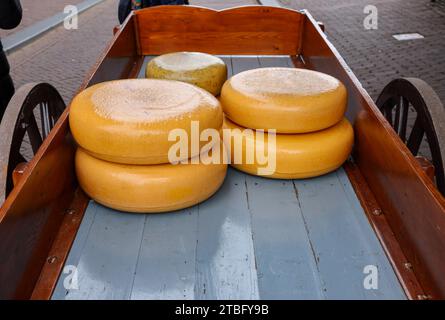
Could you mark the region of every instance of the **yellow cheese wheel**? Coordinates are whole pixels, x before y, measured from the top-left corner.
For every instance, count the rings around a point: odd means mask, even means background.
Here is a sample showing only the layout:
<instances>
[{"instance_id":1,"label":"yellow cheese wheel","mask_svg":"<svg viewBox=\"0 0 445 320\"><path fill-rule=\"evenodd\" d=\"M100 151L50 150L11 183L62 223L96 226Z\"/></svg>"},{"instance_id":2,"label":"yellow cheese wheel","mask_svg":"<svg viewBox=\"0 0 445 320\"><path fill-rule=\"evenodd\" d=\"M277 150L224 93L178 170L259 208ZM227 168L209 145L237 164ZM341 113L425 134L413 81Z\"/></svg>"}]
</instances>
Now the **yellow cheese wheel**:
<instances>
[{"instance_id":1,"label":"yellow cheese wheel","mask_svg":"<svg viewBox=\"0 0 445 320\"><path fill-rule=\"evenodd\" d=\"M170 164L150 165L127 165L108 162L93 157L82 149L78 148L75 159L76 174L81 188L94 200L108 207L118 210L129 212L163 212L177 210L194 205L205 200L217 191L225 179L228 164L205 164L201 163L195 164L180 164L174 165Z\"/></svg>"},{"instance_id":2,"label":"yellow cheese wheel","mask_svg":"<svg viewBox=\"0 0 445 320\"><path fill-rule=\"evenodd\" d=\"M234 76L225 83L222 89L220 100L226 115L234 122L245 127L259 129L275 129L279 133L303 133L321 130L329 127L337 123L343 118L347 101L347 92L345 86L335 78L326 74L308 70L292 68L263 68L246 71Z\"/></svg>"},{"instance_id":3,"label":"yellow cheese wheel","mask_svg":"<svg viewBox=\"0 0 445 320\"><path fill-rule=\"evenodd\" d=\"M207 54L195 52L178 52L176 53L171 53L159 56L150 61L147 65L146 72L146 77L150 78L176 80L186 82L200 87L216 96L220 94L221 88L224 83L227 79L227 68L224 62L220 58Z\"/></svg>"},{"instance_id":4,"label":"yellow cheese wheel","mask_svg":"<svg viewBox=\"0 0 445 320\"><path fill-rule=\"evenodd\" d=\"M131 164L150 164L169 163L168 152L170 148L177 141L169 141L169 135L173 129L180 129L187 134L189 145L187 158L193 157L199 154L199 149L204 146L206 142L200 142L200 148L191 148L192 131L192 120L200 127L195 130L200 133L204 130L210 128L219 130L222 125L223 118L221 106L216 98L204 90L192 85L178 81L143 79L131 79L114 81L101 83L88 88L76 96L71 104L69 121L72 134L79 145L95 157L112 162Z\"/></svg>"},{"instance_id":5,"label":"yellow cheese wheel","mask_svg":"<svg viewBox=\"0 0 445 320\"><path fill-rule=\"evenodd\" d=\"M224 136L224 141L229 150L228 142L230 141L231 165L241 171L254 175L258 175L260 169L271 168L264 177L280 179L294 179L314 177L330 172L338 168L345 162L351 151L353 143L353 128L345 118L332 127L318 132L301 134L277 134L275 146L275 161L273 160L272 151L268 134L264 132L264 139L257 139L258 134L255 130L242 128L225 118L223 128L225 133L230 132L230 137ZM257 154L266 156L267 161L257 158ZM249 163L247 153L255 155ZM234 159L237 151L239 160Z\"/></svg>"}]
</instances>

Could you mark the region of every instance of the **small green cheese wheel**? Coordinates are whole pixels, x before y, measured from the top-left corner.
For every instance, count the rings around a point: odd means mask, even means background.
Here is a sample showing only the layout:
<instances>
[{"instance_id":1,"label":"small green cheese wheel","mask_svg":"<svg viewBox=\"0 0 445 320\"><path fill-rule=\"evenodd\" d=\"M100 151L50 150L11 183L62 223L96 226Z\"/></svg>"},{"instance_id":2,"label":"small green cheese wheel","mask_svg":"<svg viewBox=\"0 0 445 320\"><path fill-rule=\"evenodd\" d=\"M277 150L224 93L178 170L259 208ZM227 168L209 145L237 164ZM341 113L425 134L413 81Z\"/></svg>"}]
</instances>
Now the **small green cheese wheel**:
<instances>
[{"instance_id":1,"label":"small green cheese wheel","mask_svg":"<svg viewBox=\"0 0 445 320\"><path fill-rule=\"evenodd\" d=\"M219 95L222 87L227 78L227 68L223 60L212 55L195 52L178 52L163 55L156 57L147 64L146 73L147 78L174 80L185 82L195 85L209 92L215 96Z\"/></svg>"}]
</instances>

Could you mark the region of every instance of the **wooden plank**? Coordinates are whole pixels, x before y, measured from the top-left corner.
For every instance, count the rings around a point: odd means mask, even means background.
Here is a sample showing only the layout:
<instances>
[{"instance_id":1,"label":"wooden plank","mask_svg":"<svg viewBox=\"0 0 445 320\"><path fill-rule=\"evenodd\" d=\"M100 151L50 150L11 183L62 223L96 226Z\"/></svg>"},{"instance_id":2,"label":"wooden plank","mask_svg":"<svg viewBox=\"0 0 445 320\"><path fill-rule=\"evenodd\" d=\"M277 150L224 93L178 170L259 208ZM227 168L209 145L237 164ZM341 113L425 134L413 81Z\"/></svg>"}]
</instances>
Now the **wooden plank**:
<instances>
[{"instance_id":1,"label":"wooden plank","mask_svg":"<svg viewBox=\"0 0 445 320\"><path fill-rule=\"evenodd\" d=\"M195 299L258 299L258 287L252 236L250 214L248 208L246 193L245 175L233 169L229 169L226 180L220 191L209 200L199 205L196 275Z\"/></svg>"},{"instance_id":2,"label":"wooden plank","mask_svg":"<svg viewBox=\"0 0 445 320\"><path fill-rule=\"evenodd\" d=\"M287 198L290 202L284 200L289 194L278 192L276 188L280 186L280 182L270 180L263 184L265 189L255 188L255 178L247 176L247 190L252 189L249 198L250 210L252 214L252 228L258 272L260 276L258 282L261 298L268 299L291 298L300 298L304 299L319 298L323 295L317 273L314 273L315 267L313 256L306 250L308 245L306 232L300 233L302 224L298 225L298 213L297 208L293 207L295 210L292 215L292 203L295 199L292 186L291 198ZM287 58L277 57L232 57L233 74L261 67L288 66ZM267 224L273 221L283 228L282 220L290 227L296 228L290 238L289 246L296 246L288 251L279 249L283 243L277 244L272 242L274 231L286 234L289 229L285 230L270 228ZM283 208L279 209L273 206L277 204L281 205L288 204ZM280 215L271 221L267 218L276 214ZM275 271L277 267L284 273L280 275ZM271 199L270 195L276 196L281 200ZM307 264L301 262L301 257L305 257ZM268 206L263 200L265 199L271 200Z\"/></svg>"},{"instance_id":3,"label":"wooden plank","mask_svg":"<svg viewBox=\"0 0 445 320\"><path fill-rule=\"evenodd\" d=\"M145 74L147 65L155 56L145 56L144 59L143 64L142 64L137 76L137 78L143 79L145 78Z\"/></svg>"},{"instance_id":4,"label":"wooden plank","mask_svg":"<svg viewBox=\"0 0 445 320\"><path fill-rule=\"evenodd\" d=\"M75 196L70 206L66 211L64 218L58 233L48 254L48 259L43 267L39 278L35 286L30 300L46 300L50 299L57 284L57 280L65 265L72 245L77 235L89 202L88 196L79 188L76 191Z\"/></svg>"},{"instance_id":5,"label":"wooden plank","mask_svg":"<svg viewBox=\"0 0 445 320\"><path fill-rule=\"evenodd\" d=\"M99 206L95 205L89 205L86 210L83 218L68 256L65 263L64 268L68 266L78 266L82 254L87 242L91 229L93 223ZM67 269L65 274L62 269L62 271L51 299L56 300L63 300L69 292L64 286L64 281L70 274L69 270ZM89 201L89 204L95 203L93 201Z\"/></svg>"},{"instance_id":6,"label":"wooden plank","mask_svg":"<svg viewBox=\"0 0 445 320\"><path fill-rule=\"evenodd\" d=\"M246 194L245 175L233 169L229 169L225 183L217 195L210 201L205 202L199 206L199 211L197 253L197 279L195 295L199 299L258 299L258 289L257 276L255 268L255 255L252 241L250 219ZM231 58L232 74L258 67L259 63L257 58L235 58Z\"/></svg>"},{"instance_id":7,"label":"wooden plank","mask_svg":"<svg viewBox=\"0 0 445 320\"><path fill-rule=\"evenodd\" d=\"M348 160L343 167L348 176L349 182L352 186L370 223L386 254L409 300L418 299L425 296L425 293L414 273L412 268L407 268L407 259L402 250L382 210L370 189L356 164Z\"/></svg>"},{"instance_id":8,"label":"wooden plank","mask_svg":"<svg viewBox=\"0 0 445 320\"><path fill-rule=\"evenodd\" d=\"M25 299L30 298L36 283L41 276L42 267L47 260L51 248L59 246L54 241L59 233L66 210L70 205L76 189L72 150L72 138L70 137L68 120L69 108L67 108L61 116L53 129L40 147L38 152L28 164L27 169L0 209L0 255L5 263L0 262L0 299ZM80 90L95 83L102 81L129 77L132 68L137 62L137 52L134 20L134 16L130 16L124 27L119 30L83 83ZM58 277L53 277L52 282L56 282Z\"/></svg>"},{"instance_id":9,"label":"wooden plank","mask_svg":"<svg viewBox=\"0 0 445 320\"><path fill-rule=\"evenodd\" d=\"M296 11L279 8L263 7L259 6L239 7L221 11L217 11L205 8L188 6L180 6L170 7L161 6L136 11L142 54L148 55L179 51L197 51L215 54L290 54L298 54L300 45L300 36L305 16Z\"/></svg>"},{"instance_id":10,"label":"wooden plank","mask_svg":"<svg viewBox=\"0 0 445 320\"><path fill-rule=\"evenodd\" d=\"M232 57L232 63L233 73L234 75L239 73L245 71L253 69L258 68L260 67L260 63L258 57Z\"/></svg>"},{"instance_id":11,"label":"wooden plank","mask_svg":"<svg viewBox=\"0 0 445 320\"><path fill-rule=\"evenodd\" d=\"M372 243L381 250L377 255L384 261L378 266L381 274L379 281L385 283L381 288L384 297L393 297L395 277L370 227L352 190L346 177L335 185L337 194L330 196L327 206L346 208L362 216L360 228L351 228L350 236L356 236L355 232L362 232L362 227L369 230L359 237L370 238L357 244L351 252L336 246L344 246L345 242L312 241L311 226L313 221L303 215L291 181L267 180L246 175L231 169L226 182L218 194L199 206L182 212L148 216L142 239L133 285L129 297L136 299L253 299L257 298L270 299L312 299L328 297L339 298L349 297L360 298L375 298L375 295L363 295L363 270L355 274L353 284L344 291L336 277L346 281L348 272L357 271L356 252L362 249L364 258L360 261L375 257L375 253L370 252L368 243ZM276 57L223 57L229 66L229 72L236 73L261 66L287 66L290 58ZM319 261L321 251L324 255L329 249L341 253L343 263L352 266L349 270L334 260ZM318 191L318 184L326 185L325 176L311 180ZM138 74L143 77L143 67ZM335 201L343 204L338 206Z\"/></svg>"},{"instance_id":12,"label":"wooden plank","mask_svg":"<svg viewBox=\"0 0 445 320\"><path fill-rule=\"evenodd\" d=\"M196 206L191 208L171 213L148 215L147 220L146 227L143 235L139 261L136 270L133 287L131 295L131 299L194 299L195 273L195 265L196 255L198 207Z\"/></svg>"},{"instance_id":13,"label":"wooden plank","mask_svg":"<svg viewBox=\"0 0 445 320\"><path fill-rule=\"evenodd\" d=\"M392 229L416 275L426 292L426 296L433 298L445 298L445 278L442 273L445 268L445 199L440 193L390 125L379 111L374 103L340 55L316 24L315 20L306 12L307 18L304 29L302 54L308 68L331 74L343 81L347 88L349 93L348 115L354 124L355 136L354 159L385 215Z\"/></svg>"},{"instance_id":14,"label":"wooden plank","mask_svg":"<svg viewBox=\"0 0 445 320\"><path fill-rule=\"evenodd\" d=\"M34 158L28 164L27 168L18 183L7 198L0 209L0 299L28 299L32 294L34 287L40 276L40 272L47 260L49 252L65 215L65 211L73 200L75 179L73 167L73 145L64 139L63 133L67 128L66 122L59 133L54 132L50 133L54 143L50 147L47 142L42 145Z\"/></svg>"},{"instance_id":15,"label":"wooden plank","mask_svg":"<svg viewBox=\"0 0 445 320\"><path fill-rule=\"evenodd\" d=\"M261 67L294 67L291 58L288 56L284 57L259 57L259 62Z\"/></svg>"},{"instance_id":16,"label":"wooden plank","mask_svg":"<svg viewBox=\"0 0 445 320\"><path fill-rule=\"evenodd\" d=\"M304 221L316 258L317 264L325 289L326 298L331 299L404 299L405 295L373 231L347 178L343 169L339 169L338 171L315 179L308 179L294 182L303 215ZM378 289L365 289L364 282L366 275L364 271L366 266L375 266L378 271Z\"/></svg>"},{"instance_id":17,"label":"wooden plank","mask_svg":"<svg viewBox=\"0 0 445 320\"><path fill-rule=\"evenodd\" d=\"M229 169L228 177L222 188L215 196L198 206L178 212L156 215L136 215L113 211L91 202L66 265L78 266L79 290L65 290L62 285L66 276L61 276L53 299L116 298L129 299L291 299L350 298L357 299L380 298L403 298L403 292L356 198L349 181L343 172L309 180L295 181L296 189L291 181L270 180L246 175L233 169ZM362 286L364 278L363 267L369 264L378 266L380 287L378 291L367 294Z\"/></svg>"},{"instance_id":18,"label":"wooden plank","mask_svg":"<svg viewBox=\"0 0 445 320\"><path fill-rule=\"evenodd\" d=\"M271 180L250 176L246 176L248 199L252 222L252 228L258 277L259 294L261 299L322 299L324 295L315 260L305 228L299 203L291 180Z\"/></svg>"},{"instance_id":19,"label":"wooden plank","mask_svg":"<svg viewBox=\"0 0 445 320\"><path fill-rule=\"evenodd\" d=\"M131 294L135 270L139 255L143 231L147 215L125 213L106 208L96 203L91 203L88 208L92 213L96 210L95 216L83 248L77 265L78 283L78 289L70 289L64 299L128 299Z\"/></svg>"}]
</instances>

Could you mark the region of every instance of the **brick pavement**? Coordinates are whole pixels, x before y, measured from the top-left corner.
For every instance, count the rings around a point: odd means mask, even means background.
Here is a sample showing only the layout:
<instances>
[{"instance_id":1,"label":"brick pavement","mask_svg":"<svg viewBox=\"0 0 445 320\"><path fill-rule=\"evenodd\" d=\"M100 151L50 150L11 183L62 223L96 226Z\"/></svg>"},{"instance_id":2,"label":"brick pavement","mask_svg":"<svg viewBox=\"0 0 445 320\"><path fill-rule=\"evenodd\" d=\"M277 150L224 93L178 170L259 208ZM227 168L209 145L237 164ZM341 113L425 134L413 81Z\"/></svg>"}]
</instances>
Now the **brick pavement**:
<instances>
[{"instance_id":1,"label":"brick pavement","mask_svg":"<svg viewBox=\"0 0 445 320\"><path fill-rule=\"evenodd\" d=\"M419 77L429 83L436 91L441 99L445 104L445 1L437 1L433 3L428 0L375 0L371 2L367 0L280 0L295 9L307 8L315 18L325 23L327 35L339 51L374 100L386 84L393 79L399 77ZM368 3L376 6L378 10L378 30L365 30L363 26L364 8ZM425 36L425 39L406 41L398 41L393 38L392 34L417 32Z\"/></svg>"},{"instance_id":2,"label":"brick pavement","mask_svg":"<svg viewBox=\"0 0 445 320\"><path fill-rule=\"evenodd\" d=\"M445 1L437 1L433 3L429 0L375 0L371 3L378 8L378 30L364 30L363 21L366 15L363 11L366 5L371 4L368 0L279 0L284 4L295 9L308 9L315 19L324 22L327 35L351 68L364 87L375 101L385 85L395 78L406 77L419 77L431 85L445 104L445 38ZM415 32L425 35L424 39L405 41L398 41L392 37L393 34ZM425 138L420 147L419 154L431 159L430 152ZM411 129L415 119L415 112L410 112L407 126Z\"/></svg>"},{"instance_id":3,"label":"brick pavement","mask_svg":"<svg viewBox=\"0 0 445 320\"><path fill-rule=\"evenodd\" d=\"M11 72L16 88L28 82L47 82L55 86L60 92L66 103L70 101L91 68L95 63L112 37L112 29L118 23L117 16L117 0L107 0L79 15L79 30L66 30L61 26L57 27L31 43L13 52L8 56L11 66ZM29 160L32 156L32 152L26 135L25 142L21 149L22 154Z\"/></svg>"},{"instance_id":4,"label":"brick pavement","mask_svg":"<svg viewBox=\"0 0 445 320\"><path fill-rule=\"evenodd\" d=\"M23 14L22 20L19 26L12 30L0 30L0 38L14 33L39 21L43 20L63 11L64 7L67 5L76 5L84 0L56 0L58 1L50 0L19 0L22 6Z\"/></svg>"},{"instance_id":5,"label":"brick pavement","mask_svg":"<svg viewBox=\"0 0 445 320\"><path fill-rule=\"evenodd\" d=\"M31 43L9 55L12 76L17 87L28 82L39 82L46 81L54 85L61 93L66 102L70 100L91 68L97 60L103 50L112 37L112 28L118 23L117 16L117 0L107 0L79 15L79 30L65 30L61 25Z\"/></svg>"}]
</instances>

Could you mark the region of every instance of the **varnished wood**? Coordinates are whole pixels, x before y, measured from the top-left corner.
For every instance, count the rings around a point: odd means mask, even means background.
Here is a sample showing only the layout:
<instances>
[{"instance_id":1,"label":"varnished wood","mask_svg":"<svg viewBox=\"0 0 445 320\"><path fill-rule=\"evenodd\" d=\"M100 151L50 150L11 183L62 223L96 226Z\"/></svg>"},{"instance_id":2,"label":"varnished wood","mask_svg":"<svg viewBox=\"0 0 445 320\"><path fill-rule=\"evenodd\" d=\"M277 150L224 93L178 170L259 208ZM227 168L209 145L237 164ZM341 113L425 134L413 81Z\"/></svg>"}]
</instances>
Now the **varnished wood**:
<instances>
[{"instance_id":1,"label":"varnished wood","mask_svg":"<svg viewBox=\"0 0 445 320\"><path fill-rule=\"evenodd\" d=\"M0 299L26 299L31 297L36 283L49 283L46 279L50 279L54 284L57 280L58 274L51 269L46 268L42 270L49 270L47 274L41 274L42 269L46 264L51 248L63 248L68 249L77 232L77 228L68 228L64 222L66 210L71 206L77 187L75 180L73 161L74 144L70 136L68 121L69 107L61 116L33 159L29 162L28 167L0 209L0 278ZM118 29L112 41L86 78L79 91L89 86L102 81L129 77L134 76L140 59L137 54L137 45L134 16L130 15L126 21L126 28ZM35 295L43 298L48 291L38 289ZM84 206L88 198L83 198ZM67 255L60 254L61 258ZM64 263L63 258L59 263ZM81 204L77 205L82 208Z\"/></svg>"},{"instance_id":2,"label":"varnished wood","mask_svg":"<svg viewBox=\"0 0 445 320\"><path fill-rule=\"evenodd\" d=\"M395 237L388 222L385 217L381 208L365 180L358 167L352 162L348 161L344 166L345 169L364 210L390 261L404 289L406 294L409 299L420 299L419 297L427 296L424 292L412 269L406 267L409 263ZM292 56L292 62L296 68L301 68L310 69L310 65L305 63L304 56Z\"/></svg>"},{"instance_id":3,"label":"varnished wood","mask_svg":"<svg viewBox=\"0 0 445 320\"><path fill-rule=\"evenodd\" d=\"M31 299L36 300L46 300L50 299L56 283L54 280L58 278L61 273L67 257L85 212L88 202L88 198L79 187L76 191L73 201L70 207L65 210L65 214L63 220L56 237L46 259L38 280L31 295Z\"/></svg>"},{"instance_id":4,"label":"varnished wood","mask_svg":"<svg viewBox=\"0 0 445 320\"><path fill-rule=\"evenodd\" d=\"M423 170L426 174L431 180L432 181L434 181L435 177L435 169L433 164L426 158L422 156L416 156L416 159L420 165Z\"/></svg>"},{"instance_id":5,"label":"varnished wood","mask_svg":"<svg viewBox=\"0 0 445 320\"><path fill-rule=\"evenodd\" d=\"M432 182L380 112L372 100L336 50L329 42L324 34L311 16L307 13L308 19L305 24L303 38L302 56L308 67L315 70L328 73L342 80L348 88L349 96L348 116L354 122L355 136L354 158L356 163L375 197L382 209L388 222L406 257L427 295L436 298L445 298L445 278L443 274L445 267L445 201Z\"/></svg>"},{"instance_id":6,"label":"varnished wood","mask_svg":"<svg viewBox=\"0 0 445 320\"><path fill-rule=\"evenodd\" d=\"M353 163L349 161L343 166L366 214L369 221L375 232L387 255L406 294L409 299L417 299L426 295L411 267L409 267L408 260L405 256L390 226L381 208L365 180L358 167Z\"/></svg>"},{"instance_id":7,"label":"varnished wood","mask_svg":"<svg viewBox=\"0 0 445 320\"><path fill-rule=\"evenodd\" d=\"M14 170L12 176L13 184L14 186L17 185L20 179L23 175L27 167L27 163L25 162L21 163L20 162Z\"/></svg>"},{"instance_id":8,"label":"varnished wood","mask_svg":"<svg viewBox=\"0 0 445 320\"><path fill-rule=\"evenodd\" d=\"M200 7L186 6L161 6L152 8L140 10L136 12L141 48L141 53L145 55L154 55L177 51L195 51L225 55L248 54L259 55L298 54L300 47L300 40L301 28L305 17L299 12L280 8L256 6L234 8L218 11Z\"/></svg>"},{"instance_id":9,"label":"varnished wood","mask_svg":"<svg viewBox=\"0 0 445 320\"><path fill-rule=\"evenodd\" d=\"M0 267L0 298L5 299L19 299L28 298L40 273L41 266L45 263L48 251L51 246L62 219L62 214L67 206L71 201L74 183L73 156L73 144L62 133L54 132L52 145L41 147L36 157L29 163L29 167L4 203L0 211ZM64 126L66 131L67 122Z\"/></svg>"},{"instance_id":10,"label":"varnished wood","mask_svg":"<svg viewBox=\"0 0 445 320\"><path fill-rule=\"evenodd\" d=\"M81 88L106 80L134 77L141 65L141 54L154 54L180 50L201 51L218 54L290 54L299 67L304 67L331 74L344 82L349 92L348 116L354 123L356 138L354 160L370 192L363 193L362 206L381 209L385 223L372 220L373 225L411 298L418 296L445 297L445 278L442 273L445 268L445 202L421 167L390 127L341 57L309 14L303 15L295 11L269 8L239 8L218 12L201 8L171 7L169 11L164 7L154 7L130 15L83 84ZM67 152L72 152L72 145L69 141L68 109L61 117L3 206L0 210L0 253L2 260L0 267L0 298L29 298L38 283L33 298L48 297L57 278L61 265L47 268L45 262L50 252L61 252L57 256L66 257L66 253L76 233L76 228L65 223L65 211L71 206L76 187L73 176L72 156L66 157ZM411 271L405 272L399 269L400 261L404 261ZM39 289L42 284L50 289ZM50 162L54 158L59 160L55 163ZM63 229L69 230L64 237ZM417 279L421 286L416 286ZM367 204L372 197L371 205Z\"/></svg>"}]
</instances>

